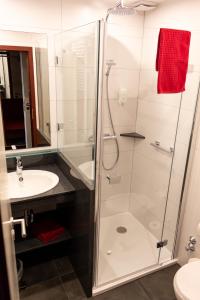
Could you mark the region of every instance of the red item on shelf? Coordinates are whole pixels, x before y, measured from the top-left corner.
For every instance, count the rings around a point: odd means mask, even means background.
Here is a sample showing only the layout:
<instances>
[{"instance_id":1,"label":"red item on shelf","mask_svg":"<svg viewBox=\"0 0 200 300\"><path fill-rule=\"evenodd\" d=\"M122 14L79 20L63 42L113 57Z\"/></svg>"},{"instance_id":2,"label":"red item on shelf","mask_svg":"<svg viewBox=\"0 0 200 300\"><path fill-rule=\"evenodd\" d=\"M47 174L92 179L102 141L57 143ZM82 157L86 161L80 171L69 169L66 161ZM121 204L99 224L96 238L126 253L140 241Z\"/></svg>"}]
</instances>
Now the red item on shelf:
<instances>
[{"instance_id":1,"label":"red item on shelf","mask_svg":"<svg viewBox=\"0 0 200 300\"><path fill-rule=\"evenodd\" d=\"M63 234L65 230L64 227L52 220L44 220L40 222L32 225L32 233L35 238L37 238L44 243L47 243L56 239Z\"/></svg>"},{"instance_id":2,"label":"red item on shelf","mask_svg":"<svg viewBox=\"0 0 200 300\"><path fill-rule=\"evenodd\" d=\"M185 91L185 86L187 71L188 69L189 51L191 35L191 32L183 30L168 29L162 28L160 30L158 44L156 63L156 71L158 71L158 78L157 89L158 93L177 93Z\"/></svg>"}]
</instances>

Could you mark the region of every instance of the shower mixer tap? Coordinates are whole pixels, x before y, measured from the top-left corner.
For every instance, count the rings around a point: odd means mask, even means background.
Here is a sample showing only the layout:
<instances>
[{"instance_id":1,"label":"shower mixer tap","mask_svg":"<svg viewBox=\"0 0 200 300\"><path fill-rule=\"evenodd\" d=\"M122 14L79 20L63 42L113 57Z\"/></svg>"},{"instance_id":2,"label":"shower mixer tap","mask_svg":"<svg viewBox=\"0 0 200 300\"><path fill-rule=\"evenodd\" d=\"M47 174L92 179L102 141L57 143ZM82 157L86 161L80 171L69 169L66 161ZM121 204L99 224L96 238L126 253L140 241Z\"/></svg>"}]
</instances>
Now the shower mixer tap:
<instances>
[{"instance_id":1,"label":"shower mixer tap","mask_svg":"<svg viewBox=\"0 0 200 300\"><path fill-rule=\"evenodd\" d=\"M23 180L22 170L23 170L22 160L20 156L17 156L16 159L16 173L18 176L19 181L22 182Z\"/></svg>"},{"instance_id":2,"label":"shower mixer tap","mask_svg":"<svg viewBox=\"0 0 200 300\"><path fill-rule=\"evenodd\" d=\"M106 177L108 181L109 184L118 184L121 180L121 176L120 175L118 176L112 176L112 177L109 175L106 176Z\"/></svg>"},{"instance_id":3,"label":"shower mixer tap","mask_svg":"<svg viewBox=\"0 0 200 300\"><path fill-rule=\"evenodd\" d=\"M197 242L196 238L194 236L190 236L189 239L189 241L186 247L185 246L186 251L194 252L195 250L195 246Z\"/></svg>"}]
</instances>

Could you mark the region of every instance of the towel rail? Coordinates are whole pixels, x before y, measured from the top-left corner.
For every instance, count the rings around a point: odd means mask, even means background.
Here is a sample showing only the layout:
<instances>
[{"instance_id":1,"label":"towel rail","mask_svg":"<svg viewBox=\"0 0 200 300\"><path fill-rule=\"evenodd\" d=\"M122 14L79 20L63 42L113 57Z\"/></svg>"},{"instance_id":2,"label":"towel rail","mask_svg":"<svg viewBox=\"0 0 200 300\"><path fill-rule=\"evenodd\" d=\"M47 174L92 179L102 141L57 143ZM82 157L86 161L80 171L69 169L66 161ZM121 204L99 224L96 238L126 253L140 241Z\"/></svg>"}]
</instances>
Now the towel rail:
<instances>
[{"instance_id":1,"label":"towel rail","mask_svg":"<svg viewBox=\"0 0 200 300\"><path fill-rule=\"evenodd\" d=\"M162 146L161 146L159 141L155 141L154 143L150 143L151 147L152 145L153 147L158 149L167 153L174 153L174 148L172 147L167 148Z\"/></svg>"}]
</instances>

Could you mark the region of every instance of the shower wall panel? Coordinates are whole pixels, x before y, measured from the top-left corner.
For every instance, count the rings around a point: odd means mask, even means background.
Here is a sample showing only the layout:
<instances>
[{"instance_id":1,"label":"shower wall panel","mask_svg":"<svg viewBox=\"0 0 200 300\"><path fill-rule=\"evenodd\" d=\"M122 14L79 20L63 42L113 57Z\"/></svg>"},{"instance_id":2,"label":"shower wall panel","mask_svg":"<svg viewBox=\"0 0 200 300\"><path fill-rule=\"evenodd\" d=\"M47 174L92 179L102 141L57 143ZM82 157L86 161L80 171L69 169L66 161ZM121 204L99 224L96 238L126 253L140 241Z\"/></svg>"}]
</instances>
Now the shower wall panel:
<instances>
[{"instance_id":1,"label":"shower wall panel","mask_svg":"<svg viewBox=\"0 0 200 300\"><path fill-rule=\"evenodd\" d=\"M56 37L55 43L57 60L56 71L57 112L57 117L59 129L58 134L58 148L61 153L68 163L74 170L78 169L80 164L94 160L95 145L96 137L96 114L97 100L98 56L99 47L98 43L99 39L99 22L95 22L70 30L66 31ZM92 190L94 187L94 179L90 183Z\"/></svg>"}]
</instances>

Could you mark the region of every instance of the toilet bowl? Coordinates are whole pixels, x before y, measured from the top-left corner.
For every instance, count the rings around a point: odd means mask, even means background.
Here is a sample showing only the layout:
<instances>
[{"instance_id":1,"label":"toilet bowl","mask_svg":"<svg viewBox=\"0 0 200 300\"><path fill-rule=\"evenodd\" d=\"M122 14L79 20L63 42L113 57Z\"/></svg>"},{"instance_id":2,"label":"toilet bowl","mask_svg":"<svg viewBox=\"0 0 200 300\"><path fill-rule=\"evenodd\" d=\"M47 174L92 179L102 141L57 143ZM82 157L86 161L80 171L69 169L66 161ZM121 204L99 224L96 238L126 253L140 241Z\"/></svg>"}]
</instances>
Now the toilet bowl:
<instances>
[{"instance_id":1,"label":"toilet bowl","mask_svg":"<svg viewBox=\"0 0 200 300\"><path fill-rule=\"evenodd\" d=\"M198 260L190 262L179 269L175 275L173 285L174 283L174 289L177 300L199 300L200 298L200 260Z\"/></svg>"}]
</instances>

